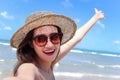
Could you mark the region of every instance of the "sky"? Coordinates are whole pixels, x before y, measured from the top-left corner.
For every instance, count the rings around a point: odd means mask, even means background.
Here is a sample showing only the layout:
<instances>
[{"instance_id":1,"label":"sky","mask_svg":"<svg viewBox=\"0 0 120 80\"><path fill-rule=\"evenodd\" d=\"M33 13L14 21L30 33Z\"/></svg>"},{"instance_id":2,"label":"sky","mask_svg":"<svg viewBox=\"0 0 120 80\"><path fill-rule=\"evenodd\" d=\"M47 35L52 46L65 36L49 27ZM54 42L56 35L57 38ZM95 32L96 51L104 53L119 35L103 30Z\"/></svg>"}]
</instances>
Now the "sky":
<instances>
[{"instance_id":1,"label":"sky","mask_svg":"<svg viewBox=\"0 0 120 80\"><path fill-rule=\"evenodd\" d=\"M94 14L94 8L96 8L103 11L105 15L105 19L103 19L97 22L92 28L86 35L82 40L82 41L75 46L75 48L89 49L96 50L104 51L115 52L120 53L120 7L120 0L11 0L0 0L0 39L5 39L10 40L10 39L14 32L22 26L25 22L26 17L31 13L33 12L40 11L50 11L55 13L60 14L67 16L71 18L76 22L77 26L77 28L79 28L87 22Z\"/></svg>"}]
</instances>

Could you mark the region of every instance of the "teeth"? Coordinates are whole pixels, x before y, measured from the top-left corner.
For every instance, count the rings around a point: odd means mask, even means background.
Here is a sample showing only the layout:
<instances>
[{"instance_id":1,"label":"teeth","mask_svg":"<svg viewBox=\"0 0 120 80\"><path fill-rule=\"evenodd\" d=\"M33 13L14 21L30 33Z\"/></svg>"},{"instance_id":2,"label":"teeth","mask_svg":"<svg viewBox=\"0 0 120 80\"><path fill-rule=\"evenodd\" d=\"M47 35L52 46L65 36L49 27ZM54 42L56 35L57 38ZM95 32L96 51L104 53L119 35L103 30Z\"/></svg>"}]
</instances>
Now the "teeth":
<instances>
[{"instance_id":1,"label":"teeth","mask_svg":"<svg viewBox=\"0 0 120 80\"><path fill-rule=\"evenodd\" d=\"M48 51L44 51L47 53L53 52L55 50L50 50Z\"/></svg>"}]
</instances>

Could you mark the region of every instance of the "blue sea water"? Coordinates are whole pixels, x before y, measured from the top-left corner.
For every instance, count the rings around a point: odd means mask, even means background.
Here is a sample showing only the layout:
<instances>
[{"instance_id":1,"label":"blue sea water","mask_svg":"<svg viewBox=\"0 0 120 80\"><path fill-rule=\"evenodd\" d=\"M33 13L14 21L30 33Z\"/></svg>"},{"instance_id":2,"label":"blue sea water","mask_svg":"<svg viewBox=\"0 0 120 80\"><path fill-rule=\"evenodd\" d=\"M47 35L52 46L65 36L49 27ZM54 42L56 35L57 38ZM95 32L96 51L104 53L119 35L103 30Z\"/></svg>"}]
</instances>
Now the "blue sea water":
<instances>
[{"instance_id":1,"label":"blue sea water","mask_svg":"<svg viewBox=\"0 0 120 80\"><path fill-rule=\"evenodd\" d=\"M64 57L61 61L57 63L54 69L54 73L56 78L56 80L120 80L120 54L118 53L111 53L99 51L88 50L76 49L72 49L68 54L68 55ZM5 40L0 40L0 80L2 80L3 77L6 77L11 76L12 72L13 69L16 62L16 50L14 48L10 47L9 41Z\"/></svg>"}]
</instances>

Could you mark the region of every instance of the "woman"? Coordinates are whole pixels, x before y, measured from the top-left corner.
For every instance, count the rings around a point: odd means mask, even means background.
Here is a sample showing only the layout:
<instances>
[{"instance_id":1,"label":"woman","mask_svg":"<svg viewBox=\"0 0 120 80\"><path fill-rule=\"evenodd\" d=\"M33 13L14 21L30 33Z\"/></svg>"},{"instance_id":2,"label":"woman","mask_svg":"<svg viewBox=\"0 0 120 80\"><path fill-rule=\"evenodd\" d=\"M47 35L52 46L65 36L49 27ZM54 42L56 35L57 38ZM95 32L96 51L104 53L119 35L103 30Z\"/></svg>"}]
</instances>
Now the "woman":
<instances>
[{"instance_id":1,"label":"woman","mask_svg":"<svg viewBox=\"0 0 120 80\"><path fill-rule=\"evenodd\" d=\"M55 80L53 73L53 69L55 64L67 54L78 42L80 42L85 35L96 22L101 19L104 18L104 14L96 9L95 8L95 13L93 17L84 25L79 29L76 32L76 26L75 22L71 19L65 16L51 13L49 12L36 12L27 17L25 25L22 26L13 36L11 40L11 46L15 48L17 48L17 56L18 62L14 70L14 75L15 76L6 78L3 80Z\"/></svg>"}]
</instances>

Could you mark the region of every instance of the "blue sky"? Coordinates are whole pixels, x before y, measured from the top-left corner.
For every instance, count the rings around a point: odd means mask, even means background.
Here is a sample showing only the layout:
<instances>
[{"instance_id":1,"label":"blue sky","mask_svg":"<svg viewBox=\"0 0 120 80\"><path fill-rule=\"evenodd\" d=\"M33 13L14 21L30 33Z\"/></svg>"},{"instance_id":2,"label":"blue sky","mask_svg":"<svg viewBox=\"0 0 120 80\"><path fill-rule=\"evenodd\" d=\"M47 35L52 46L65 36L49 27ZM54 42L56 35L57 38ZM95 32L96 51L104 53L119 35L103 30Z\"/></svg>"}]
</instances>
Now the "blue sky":
<instances>
[{"instance_id":1,"label":"blue sky","mask_svg":"<svg viewBox=\"0 0 120 80\"><path fill-rule=\"evenodd\" d=\"M98 8L96 9L101 10L105 13L105 19L103 20L98 21L94 26L87 34L81 42L77 45L74 47L81 48L90 49L107 51L120 53L120 10L119 6L120 0L11 0L1 0L0 3L0 39L10 39L14 32L23 25L25 20L26 16L32 12L39 11L53 11L51 12L62 14L67 16L71 18L76 21L77 27L78 28L79 28L83 25L93 16L94 12L94 8Z\"/></svg>"}]
</instances>

